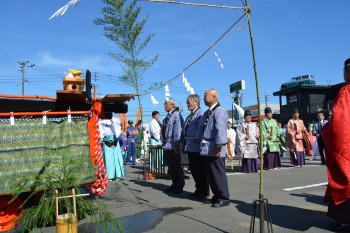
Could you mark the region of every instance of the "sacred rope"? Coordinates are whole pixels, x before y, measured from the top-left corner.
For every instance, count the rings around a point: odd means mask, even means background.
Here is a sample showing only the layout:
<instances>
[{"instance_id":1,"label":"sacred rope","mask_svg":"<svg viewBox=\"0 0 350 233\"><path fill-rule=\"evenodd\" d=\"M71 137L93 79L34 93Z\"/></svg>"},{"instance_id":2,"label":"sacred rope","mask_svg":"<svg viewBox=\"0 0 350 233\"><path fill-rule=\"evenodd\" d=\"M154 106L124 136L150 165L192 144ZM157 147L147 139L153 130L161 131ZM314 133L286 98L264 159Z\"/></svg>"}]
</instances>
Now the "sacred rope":
<instances>
[{"instance_id":1,"label":"sacred rope","mask_svg":"<svg viewBox=\"0 0 350 233\"><path fill-rule=\"evenodd\" d=\"M98 116L99 115L94 112L93 111L92 119L94 126L94 150L95 164L95 168L97 165L96 175L96 179L95 183L91 184L90 188L94 194L100 196L104 194L106 190L108 183L108 178L104 164L101 145L100 140L100 134Z\"/></svg>"}]
</instances>

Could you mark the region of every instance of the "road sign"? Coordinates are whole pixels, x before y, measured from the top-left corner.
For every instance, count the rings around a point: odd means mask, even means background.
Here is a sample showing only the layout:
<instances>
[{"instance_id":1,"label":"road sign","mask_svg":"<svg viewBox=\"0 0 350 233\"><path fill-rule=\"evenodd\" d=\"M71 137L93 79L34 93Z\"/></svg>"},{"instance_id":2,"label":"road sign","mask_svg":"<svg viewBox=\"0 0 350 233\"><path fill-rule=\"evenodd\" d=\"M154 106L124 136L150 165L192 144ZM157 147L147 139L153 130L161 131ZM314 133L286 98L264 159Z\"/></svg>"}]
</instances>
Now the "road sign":
<instances>
[{"instance_id":1,"label":"road sign","mask_svg":"<svg viewBox=\"0 0 350 233\"><path fill-rule=\"evenodd\" d=\"M233 93L237 91L244 90L245 90L245 80L241 80L237 82L230 85L230 93Z\"/></svg>"}]
</instances>

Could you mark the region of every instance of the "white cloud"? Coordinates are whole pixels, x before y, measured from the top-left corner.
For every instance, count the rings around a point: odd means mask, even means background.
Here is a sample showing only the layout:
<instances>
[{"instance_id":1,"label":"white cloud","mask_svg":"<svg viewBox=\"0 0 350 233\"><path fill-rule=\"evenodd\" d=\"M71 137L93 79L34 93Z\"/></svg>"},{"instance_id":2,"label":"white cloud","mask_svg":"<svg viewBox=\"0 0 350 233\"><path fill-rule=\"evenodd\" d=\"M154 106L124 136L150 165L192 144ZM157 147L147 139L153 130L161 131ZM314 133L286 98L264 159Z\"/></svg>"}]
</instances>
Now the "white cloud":
<instances>
[{"instance_id":1,"label":"white cloud","mask_svg":"<svg viewBox=\"0 0 350 233\"><path fill-rule=\"evenodd\" d=\"M38 52L38 59L41 67L45 67L49 66L51 67L60 66L64 66L68 71L68 68L73 68L83 70L88 69L92 71L117 74L116 73L121 71L120 65L115 61L108 57L104 57L103 55L89 55L91 56L71 54L68 58L56 57L49 52Z\"/></svg>"}]
</instances>

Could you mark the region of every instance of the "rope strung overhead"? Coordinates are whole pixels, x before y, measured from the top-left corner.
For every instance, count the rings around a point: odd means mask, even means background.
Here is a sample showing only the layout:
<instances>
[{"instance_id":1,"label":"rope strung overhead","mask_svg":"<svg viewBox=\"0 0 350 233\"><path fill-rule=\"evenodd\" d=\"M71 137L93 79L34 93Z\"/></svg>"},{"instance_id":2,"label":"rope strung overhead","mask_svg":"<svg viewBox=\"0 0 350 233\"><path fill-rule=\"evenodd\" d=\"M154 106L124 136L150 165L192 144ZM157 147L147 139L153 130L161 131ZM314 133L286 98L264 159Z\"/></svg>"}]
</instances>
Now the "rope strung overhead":
<instances>
[{"instance_id":1,"label":"rope strung overhead","mask_svg":"<svg viewBox=\"0 0 350 233\"><path fill-rule=\"evenodd\" d=\"M244 7L228 6L215 5L209 4L192 3L186 2L182 2L166 0L143 0L141 1L154 2L159 2L173 4L189 5L194 6L212 7L217 8L221 8L238 9L244 9Z\"/></svg>"},{"instance_id":2,"label":"rope strung overhead","mask_svg":"<svg viewBox=\"0 0 350 233\"><path fill-rule=\"evenodd\" d=\"M186 67L178 74L164 83L163 85L158 86L158 87L147 92L141 95L142 96L147 95L167 85L171 82L179 77L188 69L204 57L222 38L226 36L226 34L232 30L234 26L236 26L244 17L248 13L246 9L246 7L240 9L245 9L245 13L236 21L220 36L217 40L196 59ZM142 0L145 1L158 1L162 2L164 1L156 0Z\"/></svg>"}]
</instances>

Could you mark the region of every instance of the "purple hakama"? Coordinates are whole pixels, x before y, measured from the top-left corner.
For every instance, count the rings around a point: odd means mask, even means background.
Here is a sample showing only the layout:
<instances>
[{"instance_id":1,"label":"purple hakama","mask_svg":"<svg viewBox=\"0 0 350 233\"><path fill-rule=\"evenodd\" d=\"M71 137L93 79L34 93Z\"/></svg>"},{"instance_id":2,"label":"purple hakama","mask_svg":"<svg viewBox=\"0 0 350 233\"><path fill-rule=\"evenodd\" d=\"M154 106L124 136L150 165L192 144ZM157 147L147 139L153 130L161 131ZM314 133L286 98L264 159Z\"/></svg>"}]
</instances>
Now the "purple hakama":
<instances>
[{"instance_id":1,"label":"purple hakama","mask_svg":"<svg viewBox=\"0 0 350 233\"><path fill-rule=\"evenodd\" d=\"M273 152L267 151L264 155L264 169L270 170L271 169L278 168L276 167L281 167L281 162L280 157L278 152Z\"/></svg>"},{"instance_id":2,"label":"purple hakama","mask_svg":"<svg viewBox=\"0 0 350 233\"><path fill-rule=\"evenodd\" d=\"M243 172L250 173L257 173L258 171L258 160L257 158L251 159L247 158L243 158L242 162Z\"/></svg>"},{"instance_id":3,"label":"purple hakama","mask_svg":"<svg viewBox=\"0 0 350 233\"><path fill-rule=\"evenodd\" d=\"M294 166L301 166L305 165L305 153L303 152L294 152L296 153L291 153L291 159Z\"/></svg>"}]
</instances>

